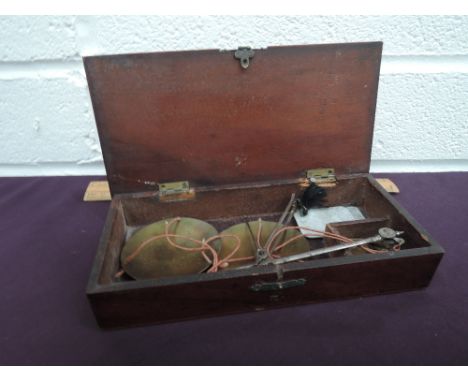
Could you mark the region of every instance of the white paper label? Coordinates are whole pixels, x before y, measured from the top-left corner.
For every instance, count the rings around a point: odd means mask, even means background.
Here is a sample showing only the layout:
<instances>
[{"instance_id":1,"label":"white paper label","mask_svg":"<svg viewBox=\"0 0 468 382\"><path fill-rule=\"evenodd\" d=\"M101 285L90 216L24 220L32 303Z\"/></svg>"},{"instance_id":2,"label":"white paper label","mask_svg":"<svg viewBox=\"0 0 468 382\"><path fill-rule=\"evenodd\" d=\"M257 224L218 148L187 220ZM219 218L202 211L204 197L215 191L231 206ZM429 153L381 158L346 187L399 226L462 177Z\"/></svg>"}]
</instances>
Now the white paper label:
<instances>
[{"instance_id":1,"label":"white paper label","mask_svg":"<svg viewBox=\"0 0 468 382\"><path fill-rule=\"evenodd\" d=\"M295 211L294 217L298 226L321 231L325 231L326 225L330 223L335 223L339 222L360 220L365 218L361 211L358 207L350 206L335 206L337 207L319 208L313 208L308 210L308 214L302 217L299 211ZM305 235L310 235L310 232L301 229L301 233ZM316 238L321 237L312 235L308 238Z\"/></svg>"}]
</instances>

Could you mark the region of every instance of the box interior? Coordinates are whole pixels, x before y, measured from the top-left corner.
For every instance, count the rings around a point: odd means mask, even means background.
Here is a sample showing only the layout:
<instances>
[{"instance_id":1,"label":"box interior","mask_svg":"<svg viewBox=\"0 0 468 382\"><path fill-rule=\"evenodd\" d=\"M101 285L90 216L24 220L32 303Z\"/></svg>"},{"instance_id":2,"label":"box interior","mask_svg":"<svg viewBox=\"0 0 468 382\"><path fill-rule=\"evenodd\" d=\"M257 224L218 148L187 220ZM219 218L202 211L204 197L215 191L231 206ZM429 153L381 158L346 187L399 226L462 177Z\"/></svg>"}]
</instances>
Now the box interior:
<instances>
[{"instance_id":1,"label":"box interior","mask_svg":"<svg viewBox=\"0 0 468 382\"><path fill-rule=\"evenodd\" d=\"M278 184L255 184L236 187L209 188L196 190L196 199L176 202L160 202L156 196L120 195L113 201L116 211L106 243L105 255L98 276L98 283L105 285L117 283L131 283L138 282L126 276L114 277L120 269L120 252L126 240L136 228L161 220L177 217L191 217L207 221L215 227L219 232L235 224L258 219L277 221L291 197L292 192L298 194L301 190L299 183L291 181ZM431 245L428 239L384 196L383 192L374 185L367 176L347 176L338 178L337 186L327 188L327 195L323 207L352 205L360 208L367 220L350 224L342 223L328 226L328 229L354 238L373 235L380 226L389 226L394 229L404 231L405 243L402 250L426 247ZM312 249L335 243L322 239L312 239L308 241ZM319 256L331 259L338 255L353 255L360 250L347 250L337 254Z\"/></svg>"},{"instance_id":2,"label":"box interior","mask_svg":"<svg viewBox=\"0 0 468 382\"><path fill-rule=\"evenodd\" d=\"M284 46L254 50L255 57L248 69L243 69L232 50L210 50L175 52L161 52L84 57L84 64L109 183L112 195L153 191L157 183L186 180L196 187L288 179L298 176L297 171L332 166L337 174L361 174L369 171L371 149L382 46L381 42Z\"/></svg>"}]
</instances>

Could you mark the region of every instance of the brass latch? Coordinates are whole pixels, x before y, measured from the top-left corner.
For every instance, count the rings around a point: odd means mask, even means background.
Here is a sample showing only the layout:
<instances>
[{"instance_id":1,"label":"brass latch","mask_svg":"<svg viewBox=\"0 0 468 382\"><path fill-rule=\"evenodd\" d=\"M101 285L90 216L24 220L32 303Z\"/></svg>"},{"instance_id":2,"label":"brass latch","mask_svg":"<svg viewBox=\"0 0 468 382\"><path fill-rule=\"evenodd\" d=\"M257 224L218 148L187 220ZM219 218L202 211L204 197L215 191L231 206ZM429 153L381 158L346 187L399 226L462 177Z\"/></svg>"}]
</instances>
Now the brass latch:
<instances>
[{"instance_id":1,"label":"brass latch","mask_svg":"<svg viewBox=\"0 0 468 382\"><path fill-rule=\"evenodd\" d=\"M159 200L165 202L172 201L176 201L189 200L195 198L195 192L190 186L188 181L178 181L176 182L172 182L162 183L158 184L159 190L158 194Z\"/></svg>"},{"instance_id":2,"label":"brass latch","mask_svg":"<svg viewBox=\"0 0 468 382\"><path fill-rule=\"evenodd\" d=\"M260 282L255 284L250 287L250 291L251 290L255 292L267 291L279 291L290 288L298 286L302 286L306 284L306 279L302 278L303 279L297 279L281 281L269 282Z\"/></svg>"},{"instance_id":3,"label":"brass latch","mask_svg":"<svg viewBox=\"0 0 468 382\"><path fill-rule=\"evenodd\" d=\"M332 168L320 168L316 169L310 169L306 171L306 176L309 181L319 185L328 185L332 186L336 184L336 179L335 170Z\"/></svg>"},{"instance_id":4,"label":"brass latch","mask_svg":"<svg viewBox=\"0 0 468 382\"><path fill-rule=\"evenodd\" d=\"M234 57L240 61L241 66L243 69L247 69L249 67L250 61L254 56L255 52L249 47L240 47L234 52Z\"/></svg>"}]
</instances>

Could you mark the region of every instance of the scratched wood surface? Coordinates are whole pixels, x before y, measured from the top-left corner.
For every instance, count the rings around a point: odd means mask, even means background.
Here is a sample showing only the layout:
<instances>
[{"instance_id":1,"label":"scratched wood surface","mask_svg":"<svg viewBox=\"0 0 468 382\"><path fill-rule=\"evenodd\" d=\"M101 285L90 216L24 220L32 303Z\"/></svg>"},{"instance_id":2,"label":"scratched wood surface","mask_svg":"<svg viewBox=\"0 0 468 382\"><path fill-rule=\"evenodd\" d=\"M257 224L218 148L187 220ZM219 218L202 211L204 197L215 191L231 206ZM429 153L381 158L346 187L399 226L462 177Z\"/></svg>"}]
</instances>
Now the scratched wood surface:
<instances>
[{"instance_id":1,"label":"scratched wood surface","mask_svg":"<svg viewBox=\"0 0 468 382\"><path fill-rule=\"evenodd\" d=\"M84 62L110 187L112 193L137 192L154 189L156 183L178 180L189 180L195 185L213 185L293 178L309 168L334 167L338 174L367 173L369 168L382 42L272 47L256 51L248 69L243 69L232 51L211 50L86 57Z\"/></svg>"}]
</instances>

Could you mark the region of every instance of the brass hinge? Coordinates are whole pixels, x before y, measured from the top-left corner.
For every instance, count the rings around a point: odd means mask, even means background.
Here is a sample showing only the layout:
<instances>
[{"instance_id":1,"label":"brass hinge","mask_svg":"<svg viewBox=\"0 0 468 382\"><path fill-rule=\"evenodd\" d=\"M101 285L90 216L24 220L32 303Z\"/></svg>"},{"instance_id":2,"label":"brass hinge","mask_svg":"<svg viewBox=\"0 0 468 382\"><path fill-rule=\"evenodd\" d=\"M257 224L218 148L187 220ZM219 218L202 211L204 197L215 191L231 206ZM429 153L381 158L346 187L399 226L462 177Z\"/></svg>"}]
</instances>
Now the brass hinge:
<instances>
[{"instance_id":1,"label":"brass hinge","mask_svg":"<svg viewBox=\"0 0 468 382\"><path fill-rule=\"evenodd\" d=\"M316 169L310 169L306 171L306 176L309 181L317 184L324 185L335 185L337 181L336 179L335 170L332 168L320 168Z\"/></svg>"},{"instance_id":2,"label":"brass hinge","mask_svg":"<svg viewBox=\"0 0 468 382\"><path fill-rule=\"evenodd\" d=\"M159 200L165 202L172 201L176 201L189 200L195 198L195 191L190 186L188 181L179 181L175 182L160 183L158 184L159 190L158 194L159 196Z\"/></svg>"}]
</instances>

